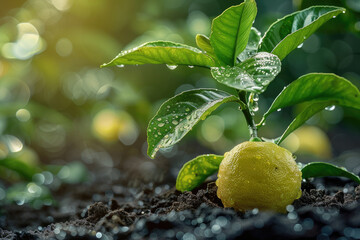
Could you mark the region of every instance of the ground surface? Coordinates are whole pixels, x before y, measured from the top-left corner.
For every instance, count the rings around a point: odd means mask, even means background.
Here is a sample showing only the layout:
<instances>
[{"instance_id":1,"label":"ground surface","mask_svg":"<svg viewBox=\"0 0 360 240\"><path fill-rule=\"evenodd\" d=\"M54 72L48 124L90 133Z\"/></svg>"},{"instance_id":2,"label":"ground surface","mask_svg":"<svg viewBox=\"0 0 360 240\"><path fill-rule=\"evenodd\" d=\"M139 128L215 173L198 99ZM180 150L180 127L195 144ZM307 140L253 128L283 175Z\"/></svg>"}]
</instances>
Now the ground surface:
<instances>
[{"instance_id":1,"label":"ground surface","mask_svg":"<svg viewBox=\"0 0 360 240\"><path fill-rule=\"evenodd\" d=\"M156 162L142 162L137 158L123 163L121 168L107 167L102 168L98 166L92 170L92 180L86 183L74 185L64 185L53 193L58 205L36 209L25 206L12 205L2 206L0 220L0 239L181 239L185 240L202 239L315 239L360 239L360 187L353 182L337 178L322 178L302 184L303 195L290 206L287 214L281 214L269 212L260 212L256 209L243 213L224 208L216 195L216 186L212 180L191 192L180 193L174 189L174 176L173 171L165 171L167 160ZM153 182L148 180L159 178Z\"/></svg>"}]
</instances>

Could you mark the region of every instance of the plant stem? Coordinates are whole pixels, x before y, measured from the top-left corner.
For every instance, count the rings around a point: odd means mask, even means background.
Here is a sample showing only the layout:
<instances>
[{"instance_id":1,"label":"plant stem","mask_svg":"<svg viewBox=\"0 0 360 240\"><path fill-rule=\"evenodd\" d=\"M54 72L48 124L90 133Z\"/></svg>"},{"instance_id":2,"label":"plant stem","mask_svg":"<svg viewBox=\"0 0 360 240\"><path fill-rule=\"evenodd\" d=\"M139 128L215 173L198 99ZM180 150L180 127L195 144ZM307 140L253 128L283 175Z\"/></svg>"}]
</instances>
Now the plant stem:
<instances>
[{"instance_id":1,"label":"plant stem","mask_svg":"<svg viewBox=\"0 0 360 240\"><path fill-rule=\"evenodd\" d=\"M244 104L239 104L241 105L241 109L245 117L246 121L247 122L251 138L258 138L257 133L257 128L254 120L249 108L248 103L247 105L246 92L244 91L239 91L239 97L240 101Z\"/></svg>"}]
</instances>

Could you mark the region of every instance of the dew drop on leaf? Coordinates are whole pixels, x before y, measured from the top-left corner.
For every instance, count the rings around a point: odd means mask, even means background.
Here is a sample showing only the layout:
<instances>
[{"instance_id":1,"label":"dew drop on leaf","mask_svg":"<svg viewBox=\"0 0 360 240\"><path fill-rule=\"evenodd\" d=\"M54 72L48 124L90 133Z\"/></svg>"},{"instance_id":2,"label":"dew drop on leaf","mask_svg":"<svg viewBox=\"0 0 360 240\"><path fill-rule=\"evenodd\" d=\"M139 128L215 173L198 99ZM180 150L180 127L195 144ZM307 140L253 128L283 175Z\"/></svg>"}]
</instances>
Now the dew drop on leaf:
<instances>
[{"instance_id":1,"label":"dew drop on leaf","mask_svg":"<svg viewBox=\"0 0 360 240\"><path fill-rule=\"evenodd\" d=\"M163 123L160 123L159 122L158 127L162 127L166 124Z\"/></svg>"},{"instance_id":2,"label":"dew drop on leaf","mask_svg":"<svg viewBox=\"0 0 360 240\"><path fill-rule=\"evenodd\" d=\"M303 44L302 42L300 45L299 44L297 48L302 48Z\"/></svg>"},{"instance_id":3,"label":"dew drop on leaf","mask_svg":"<svg viewBox=\"0 0 360 240\"><path fill-rule=\"evenodd\" d=\"M121 65L115 65L119 68L122 68L126 65L123 64L119 64Z\"/></svg>"},{"instance_id":4,"label":"dew drop on leaf","mask_svg":"<svg viewBox=\"0 0 360 240\"><path fill-rule=\"evenodd\" d=\"M169 64L166 65L168 69L173 70L175 70L177 67L177 65L167 65Z\"/></svg>"},{"instance_id":5,"label":"dew drop on leaf","mask_svg":"<svg viewBox=\"0 0 360 240\"><path fill-rule=\"evenodd\" d=\"M173 120L172 123L172 124L177 125L179 122L177 120Z\"/></svg>"},{"instance_id":6,"label":"dew drop on leaf","mask_svg":"<svg viewBox=\"0 0 360 240\"><path fill-rule=\"evenodd\" d=\"M332 105L327 107L324 109L328 111L333 111L335 109L335 105Z\"/></svg>"}]
</instances>

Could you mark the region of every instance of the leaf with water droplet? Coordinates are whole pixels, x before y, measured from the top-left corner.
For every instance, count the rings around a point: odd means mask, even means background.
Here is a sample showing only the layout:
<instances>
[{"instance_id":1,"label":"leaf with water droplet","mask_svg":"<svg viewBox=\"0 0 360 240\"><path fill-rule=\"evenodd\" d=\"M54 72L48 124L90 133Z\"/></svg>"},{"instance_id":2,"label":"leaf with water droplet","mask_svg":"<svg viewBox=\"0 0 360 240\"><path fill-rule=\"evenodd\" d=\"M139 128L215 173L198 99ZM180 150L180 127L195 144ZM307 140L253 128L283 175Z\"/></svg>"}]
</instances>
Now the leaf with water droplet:
<instances>
[{"instance_id":1,"label":"leaf with water droplet","mask_svg":"<svg viewBox=\"0 0 360 240\"><path fill-rule=\"evenodd\" d=\"M238 57L238 58L241 62L251 57L257 53L258 47L260 43L261 38L261 34L256 28L252 27L250 33L248 42L246 48L242 51Z\"/></svg>"},{"instance_id":2,"label":"leaf with water droplet","mask_svg":"<svg viewBox=\"0 0 360 240\"><path fill-rule=\"evenodd\" d=\"M236 59L239 54L244 50L248 42L249 37L252 25L257 13L257 9L255 0L246 0L239 5L233 6L227 9L220 15L213 20L211 28L210 42L218 59L225 65L234 66L237 60Z\"/></svg>"},{"instance_id":3,"label":"leaf with water droplet","mask_svg":"<svg viewBox=\"0 0 360 240\"><path fill-rule=\"evenodd\" d=\"M336 166L332 164L323 162L312 162L302 167L301 172L302 170L302 179L306 179L314 177L331 177L329 176L345 177L354 181L360 184L360 178L356 175L348 171L344 168Z\"/></svg>"},{"instance_id":4,"label":"leaf with water droplet","mask_svg":"<svg viewBox=\"0 0 360 240\"><path fill-rule=\"evenodd\" d=\"M280 19L272 24L262 38L259 50L260 51L270 52L276 55L282 60L292 51L300 45L321 26L329 20L341 13L346 9L333 6L314 6L297 12L295 12Z\"/></svg>"},{"instance_id":5,"label":"leaf with water droplet","mask_svg":"<svg viewBox=\"0 0 360 240\"><path fill-rule=\"evenodd\" d=\"M226 92L215 89L198 89L194 90L186 91L179 94L163 103L157 113L149 123L147 132L148 140L148 154L152 159L159 149L169 147L177 143L201 120L203 120L220 105L227 102L235 102L240 100L238 98ZM154 131L162 133L154 135Z\"/></svg>"},{"instance_id":6,"label":"leaf with water droplet","mask_svg":"<svg viewBox=\"0 0 360 240\"><path fill-rule=\"evenodd\" d=\"M202 155L195 158L184 164L179 173L177 177L176 184L176 189L180 191L191 191L205 181L207 177L208 177L215 173L218 169L220 164L224 157L224 156L220 155L206 154L207 155Z\"/></svg>"},{"instance_id":7,"label":"leaf with water droplet","mask_svg":"<svg viewBox=\"0 0 360 240\"><path fill-rule=\"evenodd\" d=\"M261 123L263 123L270 114L278 109L306 102L308 103L308 107L301 113L296 118L290 125L283 135L281 141L290 133L300 126L316 113L328 106L337 105L359 109L360 109L360 91L349 81L341 77L334 74L324 73L311 73L300 77L285 88L282 91L276 98L270 107L264 115Z\"/></svg>"},{"instance_id":8,"label":"leaf with water droplet","mask_svg":"<svg viewBox=\"0 0 360 240\"><path fill-rule=\"evenodd\" d=\"M277 138L275 141L276 144L280 144L284 139L308 120L317 113L319 112L328 106L332 104L332 102L330 101L310 101L305 107L304 105L304 110L299 114L298 114L281 136L281 137Z\"/></svg>"},{"instance_id":9,"label":"leaf with water droplet","mask_svg":"<svg viewBox=\"0 0 360 240\"><path fill-rule=\"evenodd\" d=\"M219 82L233 88L249 92L260 93L264 92L268 86L281 70L281 62L277 56L266 52L261 52L263 53L258 53L254 56L246 60L234 67L212 67L211 72L212 76Z\"/></svg>"},{"instance_id":10,"label":"leaf with water droplet","mask_svg":"<svg viewBox=\"0 0 360 240\"><path fill-rule=\"evenodd\" d=\"M101 67L105 67L117 65L126 65L149 64L157 64L180 65L205 66L207 67L216 66L215 61L211 57L200 50L196 48L182 44L165 41L156 41L152 42L146 43L130 50L120 52L113 60L108 63L102 65Z\"/></svg>"}]
</instances>

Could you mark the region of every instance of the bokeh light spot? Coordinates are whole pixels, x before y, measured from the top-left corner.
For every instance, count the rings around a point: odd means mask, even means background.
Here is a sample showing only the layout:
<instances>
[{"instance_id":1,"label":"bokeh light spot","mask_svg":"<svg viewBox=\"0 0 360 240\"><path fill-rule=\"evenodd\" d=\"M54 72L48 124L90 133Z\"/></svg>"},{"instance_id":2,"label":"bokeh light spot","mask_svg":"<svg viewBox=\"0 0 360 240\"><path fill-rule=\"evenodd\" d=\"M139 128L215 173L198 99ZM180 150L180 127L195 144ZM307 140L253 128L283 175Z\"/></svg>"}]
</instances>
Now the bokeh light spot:
<instances>
[{"instance_id":1,"label":"bokeh light spot","mask_svg":"<svg viewBox=\"0 0 360 240\"><path fill-rule=\"evenodd\" d=\"M56 51L58 54L59 55L63 57L69 56L72 52L73 48L73 46L70 40L66 38L62 38L58 40L56 44Z\"/></svg>"},{"instance_id":2,"label":"bokeh light spot","mask_svg":"<svg viewBox=\"0 0 360 240\"><path fill-rule=\"evenodd\" d=\"M26 109L20 109L16 112L16 116L19 121L23 122L27 122L31 117L31 116L30 112Z\"/></svg>"},{"instance_id":3,"label":"bokeh light spot","mask_svg":"<svg viewBox=\"0 0 360 240\"><path fill-rule=\"evenodd\" d=\"M206 141L211 142L215 142L220 139L223 134L225 126L224 120L220 117L215 115L207 118L202 125L201 130L201 132Z\"/></svg>"}]
</instances>

